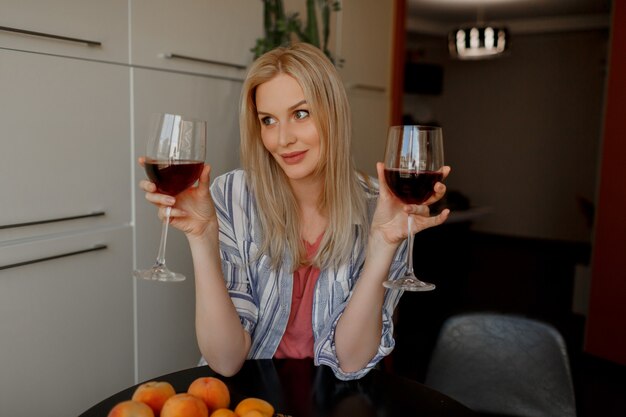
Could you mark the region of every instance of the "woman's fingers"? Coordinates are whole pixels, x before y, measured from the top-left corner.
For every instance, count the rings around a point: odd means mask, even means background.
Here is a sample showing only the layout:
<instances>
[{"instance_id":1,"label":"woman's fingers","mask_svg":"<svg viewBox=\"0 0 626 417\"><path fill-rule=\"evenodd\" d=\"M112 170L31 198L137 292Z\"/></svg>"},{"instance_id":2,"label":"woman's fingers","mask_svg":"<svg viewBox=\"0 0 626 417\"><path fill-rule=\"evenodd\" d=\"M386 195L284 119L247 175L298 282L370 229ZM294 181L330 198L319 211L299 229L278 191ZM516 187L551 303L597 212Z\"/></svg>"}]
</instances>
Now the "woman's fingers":
<instances>
[{"instance_id":1,"label":"woman's fingers","mask_svg":"<svg viewBox=\"0 0 626 417\"><path fill-rule=\"evenodd\" d=\"M428 227L436 226L440 225L446 221L450 213L450 209L443 209L438 215L430 217L429 221L433 223Z\"/></svg>"},{"instance_id":2,"label":"woman's fingers","mask_svg":"<svg viewBox=\"0 0 626 417\"><path fill-rule=\"evenodd\" d=\"M379 185L379 195L382 196L387 196L389 193L389 189L387 185L384 173L384 163L380 162L376 162L376 167Z\"/></svg>"},{"instance_id":3,"label":"woman's fingers","mask_svg":"<svg viewBox=\"0 0 626 417\"><path fill-rule=\"evenodd\" d=\"M155 184L147 180L141 180L139 183L140 188L145 191L148 192L152 192L150 193L156 192L157 188Z\"/></svg>"},{"instance_id":4,"label":"woman's fingers","mask_svg":"<svg viewBox=\"0 0 626 417\"><path fill-rule=\"evenodd\" d=\"M146 200L154 204L164 206L173 206L177 200L173 197L168 195L151 192L147 192L145 195Z\"/></svg>"},{"instance_id":5,"label":"woman's fingers","mask_svg":"<svg viewBox=\"0 0 626 417\"><path fill-rule=\"evenodd\" d=\"M437 201L441 199L445 194L447 190L447 188L443 182L437 182L434 187L434 194L426 201L422 204L428 205L432 204ZM442 181L446 179L451 172L451 168L448 166L444 166L442 169L443 176Z\"/></svg>"},{"instance_id":6,"label":"woman's fingers","mask_svg":"<svg viewBox=\"0 0 626 417\"><path fill-rule=\"evenodd\" d=\"M442 212L435 216L429 216L418 215L412 214L414 221L411 223L413 224L412 233L417 233L425 229L443 224L447 219L451 210L445 208Z\"/></svg>"},{"instance_id":7,"label":"woman's fingers","mask_svg":"<svg viewBox=\"0 0 626 417\"><path fill-rule=\"evenodd\" d=\"M423 204L426 205L430 205L441 199L445 194L447 190L447 188L444 183L439 182L435 184L434 189L434 194L426 200Z\"/></svg>"},{"instance_id":8,"label":"woman's fingers","mask_svg":"<svg viewBox=\"0 0 626 417\"><path fill-rule=\"evenodd\" d=\"M449 166L444 166L442 167L443 175L443 179L441 180L445 180L447 178L451 171L451 167Z\"/></svg>"},{"instance_id":9,"label":"woman's fingers","mask_svg":"<svg viewBox=\"0 0 626 417\"><path fill-rule=\"evenodd\" d=\"M180 217L184 217L188 214L183 210L179 209L170 207L171 206L166 206L164 207L160 207L158 211L158 217L161 221L165 221L168 215L168 210L169 212L170 223L173 219Z\"/></svg>"},{"instance_id":10,"label":"woman's fingers","mask_svg":"<svg viewBox=\"0 0 626 417\"><path fill-rule=\"evenodd\" d=\"M404 210L407 214L412 215L427 217L429 217L430 213L430 208L426 205L417 205L411 204L413 205L406 205L404 206Z\"/></svg>"},{"instance_id":11,"label":"woman's fingers","mask_svg":"<svg viewBox=\"0 0 626 417\"><path fill-rule=\"evenodd\" d=\"M198 191L204 196L209 194L210 190L210 179L211 165L205 164L202 172L199 178L198 185Z\"/></svg>"}]
</instances>

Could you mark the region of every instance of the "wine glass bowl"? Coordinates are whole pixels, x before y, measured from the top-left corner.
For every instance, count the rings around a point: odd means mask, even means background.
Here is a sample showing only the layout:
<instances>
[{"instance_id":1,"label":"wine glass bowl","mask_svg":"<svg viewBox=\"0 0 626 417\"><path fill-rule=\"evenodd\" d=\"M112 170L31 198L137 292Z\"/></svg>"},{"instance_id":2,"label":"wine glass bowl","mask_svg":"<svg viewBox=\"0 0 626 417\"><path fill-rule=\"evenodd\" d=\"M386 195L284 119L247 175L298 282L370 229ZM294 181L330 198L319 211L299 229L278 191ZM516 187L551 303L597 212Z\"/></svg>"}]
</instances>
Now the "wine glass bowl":
<instances>
[{"instance_id":1,"label":"wine glass bowl","mask_svg":"<svg viewBox=\"0 0 626 417\"><path fill-rule=\"evenodd\" d=\"M147 176L157 187L157 193L175 196L193 185L199 178L204 166L207 129L206 122L187 118L181 115L167 114L157 114L153 118L147 145L144 166ZM170 209L168 208L163 224L158 254L155 264L149 269L134 271L134 277L156 281L175 282L185 280L185 275L176 272L170 271L165 264L165 250L169 223Z\"/></svg>"},{"instance_id":2,"label":"wine glass bowl","mask_svg":"<svg viewBox=\"0 0 626 417\"><path fill-rule=\"evenodd\" d=\"M386 184L394 195L404 203L420 205L427 201L434 193L434 185L443 179L443 142L442 131L440 127L432 126L407 125L390 127L386 145L384 164L384 173ZM387 280L383 284L386 288L413 291L429 291L435 288L434 284L423 282L416 277L413 270L413 236L411 232L413 218L408 216L407 224L408 228L407 270L404 276L394 280Z\"/></svg>"},{"instance_id":3,"label":"wine glass bowl","mask_svg":"<svg viewBox=\"0 0 626 417\"><path fill-rule=\"evenodd\" d=\"M161 161L148 158L145 161L145 170L148 177L157 187L157 192L173 196L178 194L193 185L200 175L203 169L204 163L200 161Z\"/></svg>"}]
</instances>

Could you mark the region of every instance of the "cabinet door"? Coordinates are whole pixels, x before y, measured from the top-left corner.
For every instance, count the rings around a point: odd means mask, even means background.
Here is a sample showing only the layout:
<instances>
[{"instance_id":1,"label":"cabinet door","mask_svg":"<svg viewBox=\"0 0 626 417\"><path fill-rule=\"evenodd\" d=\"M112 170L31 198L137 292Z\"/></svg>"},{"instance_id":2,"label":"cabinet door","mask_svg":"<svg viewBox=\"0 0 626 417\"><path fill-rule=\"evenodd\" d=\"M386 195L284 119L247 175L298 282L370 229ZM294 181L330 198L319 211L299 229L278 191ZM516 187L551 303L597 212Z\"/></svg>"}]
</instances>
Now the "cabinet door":
<instances>
[{"instance_id":1,"label":"cabinet door","mask_svg":"<svg viewBox=\"0 0 626 417\"><path fill-rule=\"evenodd\" d=\"M390 82L393 10L393 0L342 0L338 23L338 29L341 33L338 51L339 57L344 60L340 72L348 88L381 91L387 90Z\"/></svg>"},{"instance_id":2,"label":"cabinet door","mask_svg":"<svg viewBox=\"0 0 626 417\"><path fill-rule=\"evenodd\" d=\"M5 245L0 251L0 379L0 416L75 416L99 401L133 384L133 288L131 275L132 259L132 229L128 226L111 230ZM40 262L28 263L36 260L71 254L76 254ZM24 262L23 266L5 267Z\"/></svg>"},{"instance_id":3,"label":"cabinet door","mask_svg":"<svg viewBox=\"0 0 626 417\"><path fill-rule=\"evenodd\" d=\"M179 113L208 122L207 160L212 166L212 178L238 166L239 139L238 118L238 105L241 83L198 76L144 69L133 69L134 104L135 150L136 155L144 155L151 113L162 112ZM169 229L166 257L168 268L186 275L187 281L170 285L157 282L137 281L138 359L139 381L159 375L195 365L200 357L195 336L194 286L192 261L187 240L179 230ZM157 217L156 208L146 201L142 192L138 189L136 203L136 239L137 267L151 266L155 261L160 236L161 224ZM137 180L147 177L142 169L137 165L135 176Z\"/></svg>"},{"instance_id":4,"label":"cabinet door","mask_svg":"<svg viewBox=\"0 0 626 417\"><path fill-rule=\"evenodd\" d=\"M338 56L344 60L339 69L347 91L352 111L353 135L353 153L358 169L375 176L375 163L383 159L387 128L390 118L390 92L393 4L393 0L342 0L338 20Z\"/></svg>"},{"instance_id":5,"label":"cabinet door","mask_svg":"<svg viewBox=\"0 0 626 417\"><path fill-rule=\"evenodd\" d=\"M182 0L174 2L163 0L133 0L131 4L131 38L132 64L136 65L239 78L243 78L245 67L251 62L253 55L250 50L263 32L263 2L247 0ZM187 57L193 59L179 58L173 56Z\"/></svg>"},{"instance_id":6,"label":"cabinet door","mask_svg":"<svg viewBox=\"0 0 626 417\"><path fill-rule=\"evenodd\" d=\"M50 0L46 1L26 0L3 0L0 15L0 26L13 29L17 31L0 30L0 48L22 50L114 62L128 62L128 4L126 0L109 0L105 2L96 0ZM37 35L16 32L18 31L37 32ZM100 45L89 44L84 41L100 42ZM72 39L59 39L63 37Z\"/></svg>"},{"instance_id":7,"label":"cabinet door","mask_svg":"<svg viewBox=\"0 0 626 417\"><path fill-rule=\"evenodd\" d=\"M30 228L0 229L0 241L37 234L51 233L70 229L130 223L130 140L129 69L123 66L6 50L0 50L0 95L2 102L0 117L1 135L3 148L0 154L0 192L3 196L0 205L0 226L11 225L99 213L105 214L87 219L54 223Z\"/></svg>"},{"instance_id":8,"label":"cabinet door","mask_svg":"<svg viewBox=\"0 0 626 417\"><path fill-rule=\"evenodd\" d=\"M353 156L357 169L370 175L376 178L376 162L383 161L388 124L389 105L387 95L383 93L372 91L358 91L348 91L348 96L350 103L352 113L353 127L352 144Z\"/></svg>"}]
</instances>

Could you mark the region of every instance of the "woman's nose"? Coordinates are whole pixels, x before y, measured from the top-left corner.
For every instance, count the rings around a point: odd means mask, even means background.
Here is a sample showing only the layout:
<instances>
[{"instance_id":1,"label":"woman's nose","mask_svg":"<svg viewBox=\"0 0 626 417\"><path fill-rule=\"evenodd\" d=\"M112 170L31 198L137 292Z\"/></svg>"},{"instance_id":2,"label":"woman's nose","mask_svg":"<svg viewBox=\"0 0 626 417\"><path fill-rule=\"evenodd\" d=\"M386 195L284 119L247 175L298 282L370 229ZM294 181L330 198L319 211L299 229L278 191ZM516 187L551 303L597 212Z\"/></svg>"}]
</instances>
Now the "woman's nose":
<instances>
[{"instance_id":1,"label":"woman's nose","mask_svg":"<svg viewBox=\"0 0 626 417\"><path fill-rule=\"evenodd\" d=\"M279 145L284 147L293 143L297 140L296 134L289 124L290 123L282 123L278 126L280 127L279 132Z\"/></svg>"}]
</instances>

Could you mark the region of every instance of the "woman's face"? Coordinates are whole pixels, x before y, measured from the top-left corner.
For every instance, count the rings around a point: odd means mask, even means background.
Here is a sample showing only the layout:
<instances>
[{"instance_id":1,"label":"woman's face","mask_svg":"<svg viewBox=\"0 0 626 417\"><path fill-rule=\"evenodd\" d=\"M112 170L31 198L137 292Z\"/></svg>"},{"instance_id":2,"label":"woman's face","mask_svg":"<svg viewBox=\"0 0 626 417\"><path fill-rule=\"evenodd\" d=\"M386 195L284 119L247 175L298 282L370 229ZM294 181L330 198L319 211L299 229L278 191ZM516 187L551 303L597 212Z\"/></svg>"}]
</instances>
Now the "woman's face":
<instances>
[{"instance_id":1,"label":"woman's face","mask_svg":"<svg viewBox=\"0 0 626 417\"><path fill-rule=\"evenodd\" d=\"M320 140L318 132L310 113L310 106L305 100L303 91L298 82L291 76L284 74L279 74L271 80L259 85L256 90L256 106L261 129L261 136L264 146L272 155L289 179L292 184L305 180L312 179L320 158Z\"/></svg>"}]
</instances>

